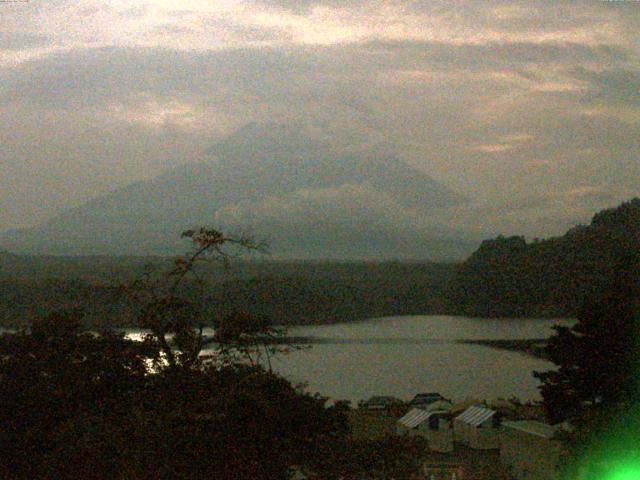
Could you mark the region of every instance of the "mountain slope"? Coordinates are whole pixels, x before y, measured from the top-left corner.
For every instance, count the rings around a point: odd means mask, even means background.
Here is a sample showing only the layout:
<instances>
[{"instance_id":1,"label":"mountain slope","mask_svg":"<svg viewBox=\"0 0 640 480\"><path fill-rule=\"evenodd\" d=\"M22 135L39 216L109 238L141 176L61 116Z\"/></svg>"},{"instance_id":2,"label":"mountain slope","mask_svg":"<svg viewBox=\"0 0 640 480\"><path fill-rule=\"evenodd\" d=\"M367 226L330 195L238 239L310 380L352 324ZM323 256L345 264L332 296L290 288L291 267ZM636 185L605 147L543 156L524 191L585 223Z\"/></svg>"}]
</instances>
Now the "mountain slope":
<instances>
[{"instance_id":1,"label":"mountain slope","mask_svg":"<svg viewBox=\"0 0 640 480\"><path fill-rule=\"evenodd\" d=\"M205 162L184 165L149 181L135 183L70 210L37 228L5 233L0 239L2 247L19 252L54 254L123 254L172 253L185 249L178 238L181 230L198 225L214 225L227 230L245 229L271 239L274 253L302 257L407 257L456 258L470 252L474 246L470 242L452 240L457 232L428 233L424 220L432 209L460 204L464 198L390 154L379 150L368 152L337 153L327 139L316 139L293 127L257 124L250 124L211 148Z\"/></svg>"}]
</instances>

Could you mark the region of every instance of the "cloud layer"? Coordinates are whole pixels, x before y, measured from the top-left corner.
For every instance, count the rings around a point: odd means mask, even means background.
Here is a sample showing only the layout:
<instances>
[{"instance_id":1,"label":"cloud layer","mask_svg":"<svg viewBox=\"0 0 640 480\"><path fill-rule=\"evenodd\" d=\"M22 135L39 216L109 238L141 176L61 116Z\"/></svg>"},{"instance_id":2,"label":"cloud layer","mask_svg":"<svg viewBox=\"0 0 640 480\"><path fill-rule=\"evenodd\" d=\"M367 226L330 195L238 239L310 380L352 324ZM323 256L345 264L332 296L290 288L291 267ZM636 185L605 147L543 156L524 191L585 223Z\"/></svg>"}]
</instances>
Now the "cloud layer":
<instances>
[{"instance_id":1,"label":"cloud layer","mask_svg":"<svg viewBox=\"0 0 640 480\"><path fill-rule=\"evenodd\" d=\"M0 229L37 224L72 206L136 180L150 178L173 166L202 159L207 147L250 121L302 122L342 150L380 145L397 152L414 166L473 200L473 205L446 210L433 222L487 234L502 232L542 236L558 234L600 209L640 193L640 39L640 5L635 2L477 2L299 1L279 0L178 2L174 0L113 2L55 0L42 2L0 4L0 166ZM327 195L350 199L356 193L348 190L308 192L290 202L307 205ZM278 212L278 198L262 205L266 218ZM360 202L370 197L364 192L356 192Z\"/></svg>"}]
</instances>

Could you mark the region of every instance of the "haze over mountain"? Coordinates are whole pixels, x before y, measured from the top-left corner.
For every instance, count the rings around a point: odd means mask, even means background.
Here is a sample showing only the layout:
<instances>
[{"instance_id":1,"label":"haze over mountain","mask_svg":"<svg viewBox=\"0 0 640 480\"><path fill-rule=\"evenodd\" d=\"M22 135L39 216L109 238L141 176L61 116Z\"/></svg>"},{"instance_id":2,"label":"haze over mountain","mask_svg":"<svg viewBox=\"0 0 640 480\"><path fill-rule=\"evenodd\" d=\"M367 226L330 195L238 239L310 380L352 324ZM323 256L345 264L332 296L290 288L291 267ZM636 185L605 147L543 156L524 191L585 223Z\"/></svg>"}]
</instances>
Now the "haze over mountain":
<instances>
[{"instance_id":1,"label":"haze over mountain","mask_svg":"<svg viewBox=\"0 0 640 480\"><path fill-rule=\"evenodd\" d=\"M476 239L459 232L434 227L430 216L439 209L464 204L465 198L399 159L386 146L360 150L357 146L338 149L331 139L300 125L290 125L250 123L208 149L202 161L175 168L149 181L137 182L69 210L38 227L7 232L1 238L0 244L11 251L42 254L164 254L182 252L187 246L180 238L180 232L194 226L207 225L233 232L244 231L269 240L275 257L316 258L419 258L444 259L463 258L477 246Z\"/></svg>"}]
</instances>

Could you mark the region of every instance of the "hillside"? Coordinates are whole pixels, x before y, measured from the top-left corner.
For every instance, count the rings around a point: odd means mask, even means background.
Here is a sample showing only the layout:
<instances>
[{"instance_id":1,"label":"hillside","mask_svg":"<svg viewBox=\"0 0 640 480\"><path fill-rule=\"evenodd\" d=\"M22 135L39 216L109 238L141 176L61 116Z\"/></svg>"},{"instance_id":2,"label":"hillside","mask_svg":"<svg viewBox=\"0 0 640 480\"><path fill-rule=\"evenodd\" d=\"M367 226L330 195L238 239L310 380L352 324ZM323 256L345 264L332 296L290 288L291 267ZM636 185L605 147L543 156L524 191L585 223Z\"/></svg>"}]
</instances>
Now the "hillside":
<instances>
[{"instance_id":1,"label":"hillside","mask_svg":"<svg viewBox=\"0 0 640 480\"><path fill-rule=\"evenodd\" d=\"M585 298L609 284L616 268L634 268L640 253L640 199L636 198L615 208L602 211L596 214L589 225L575 227L560 237L527 243L523 237L501 237L483 242L479 249L463 262L447 290L447 305L450 312L463 315L486 317L573 317Z\"/></svg>"},{"instance_id":2,"label":"hillside","mask_svg":"<svg viewBox=\"0 0 640 480\"><path fill-rule=\"evenodd\" d=\"M486 241L463 263L390 262L234 261L227 271L212 266L201 273L210 285L208 307L213 315L220 315L227 309L240 309L268 317L281 324L349 322L373 317L416 314L453 314L482 317L574 317L584 299L606 286L618 266L637 267L640 248L640 199L635 199L614 209L605 210L595 215L590 225L574 227L563 236L529 243L522 237L501 237ZM171 258L157 256L135 257L89 256L83 257L28 256L0 252L0 325L11 326L24 325L29 319L54 309L86 306L87 320L93 324L132 325L131 312L118 287L139 277L147 265L156 269L166 268Z\"/></svg>"},{"instance_id":3,"label":"hillside","mask_svg":"<svg viewBox=\"0 0 640 480\"><path fill-rule=\"evenodd\" d=\"M207 308L214 316L222 314L226 309L238 309L269 318L280 324L349 322L374 317L438 312L443 308L441 301L443 289L455 270L455 265L401 262L372 263L356 262L263 262L237 261L226 271L213 267L200 272L210 285ZM84 306L88 323L95 325L106 324L121 326L133 326L132 311L118 285L133 283L146 267L161 268L169 265L169 259L157 257L39 257L4 254L0 254L0 326L24 326L35 317L56 309Z\"/></svg>"}]
</instances>

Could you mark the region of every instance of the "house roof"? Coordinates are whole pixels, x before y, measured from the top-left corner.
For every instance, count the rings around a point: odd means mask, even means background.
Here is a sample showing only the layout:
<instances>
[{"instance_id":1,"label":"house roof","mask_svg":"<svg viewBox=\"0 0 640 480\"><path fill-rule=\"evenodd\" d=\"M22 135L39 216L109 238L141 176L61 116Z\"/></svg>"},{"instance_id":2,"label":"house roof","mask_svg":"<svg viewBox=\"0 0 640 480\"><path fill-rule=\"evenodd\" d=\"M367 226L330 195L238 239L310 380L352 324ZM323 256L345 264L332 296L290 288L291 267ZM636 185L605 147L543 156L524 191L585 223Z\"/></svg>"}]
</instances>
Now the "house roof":
<instances>
[{"instance_id":1,"label":"house roof","mask_svg":"<svg viewBox=\"0 0 640 480\"><path fill-rule=\"evenodd\" d=\"M553 438L555 436L557 429L551 425L536 421L530 420L523 420L519 421L508 421L503 422L503 426L524 432L533 435L549 439Z\"/></svg>"},{"instance_id":2,"label":"house roof","mask_svg":"<svg viewBox=\"0 0 640 480\"><path fill-rule=\"evenodd\" d=\"M422 409L418 408L413 408L406 414L398 420L399 423L408 428L414 428L418 426L428 420L431 416L436 415L440 415L447 414L447 412L439 410L435 411L426 411Z\"/></svg>"},{"instance_id":3,"label":"house roof","mask_svg":"<svg viewBox=\"0 0 640 480\"><path fill-rule=\"evenodd\" d=\"M408 428L414 428L421 424L429 418L433 412L428 412L424 410L416 408L413 408L406 414L398 420L399 423Z\"/></svg>"},{"instance_id":4,"label":"house roof","mask_svg":"<svg viewBox=\"0 0 640 480\"><path fill-rule=\"evenodd\" d=\"M468 408L461 414L454 419L462 422L469 424L473 426L478 426L495 415L496 411L475 405Z\"/></svg>"},{"instance_id":5,"label":"house roof","mask_svg":"<svg viewBox=\"0 0 640 480\"><path fill-rule=\"evenodd\" d=\"M381 405L394 404L401 403L399 399L391 396L371 396L365 403L368 405Z\"/></svg>"},{"instance_id":6,"label":"house roof","mask_svg":"<svg viewBox=\"0 0 640 480\"><path fill-rule=\"evenodd\" d=\"M432 402L441 399L442 397L439 393L435 392L431 392L427 393L417 393L411 401L411 403L413 403Z\"/></svg>"}]
</instances>

